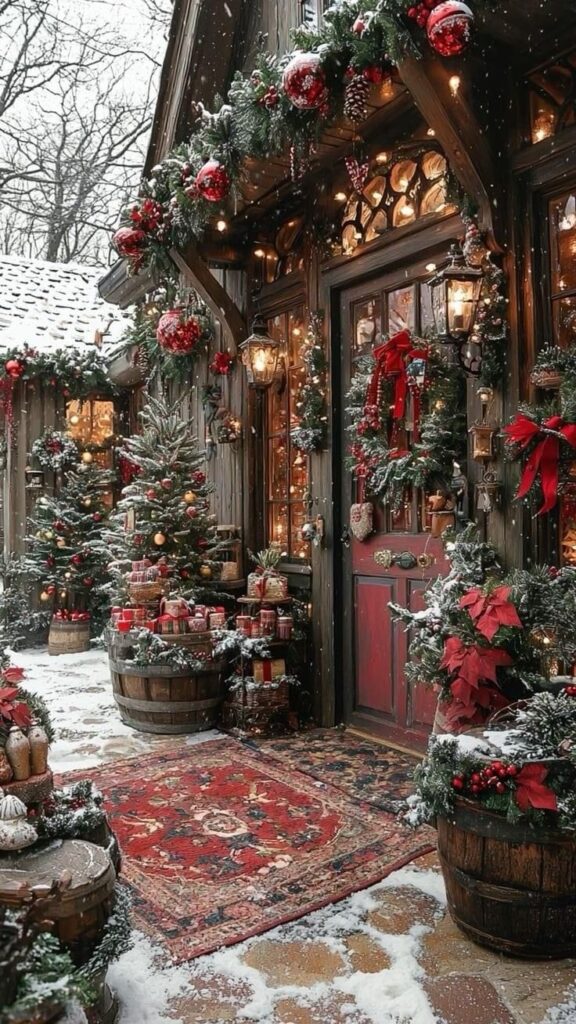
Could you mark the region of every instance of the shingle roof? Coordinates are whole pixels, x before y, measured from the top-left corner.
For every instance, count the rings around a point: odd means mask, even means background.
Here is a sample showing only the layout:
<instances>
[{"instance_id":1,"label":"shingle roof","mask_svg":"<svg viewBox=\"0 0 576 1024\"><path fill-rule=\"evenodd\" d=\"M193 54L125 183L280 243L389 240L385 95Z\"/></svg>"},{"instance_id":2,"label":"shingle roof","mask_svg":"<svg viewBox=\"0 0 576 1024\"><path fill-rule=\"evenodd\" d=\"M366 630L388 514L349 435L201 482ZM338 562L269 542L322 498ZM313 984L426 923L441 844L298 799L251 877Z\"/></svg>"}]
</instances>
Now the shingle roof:
<instances>
[{"instance_id":1,"label":"shingle roof","mask_svg":"<svg viewBox=\"0 0 576 1024\"><path fill-rule=\"evenodd\" d=\"M117 343L127 324L128 314L101 299L96 289L103 270L74 264L61 264L0 254L0 350L23 344L43 350L93 345L97 330L104 332L104 348L108 349Z\"/></svg>"}]
</instances>

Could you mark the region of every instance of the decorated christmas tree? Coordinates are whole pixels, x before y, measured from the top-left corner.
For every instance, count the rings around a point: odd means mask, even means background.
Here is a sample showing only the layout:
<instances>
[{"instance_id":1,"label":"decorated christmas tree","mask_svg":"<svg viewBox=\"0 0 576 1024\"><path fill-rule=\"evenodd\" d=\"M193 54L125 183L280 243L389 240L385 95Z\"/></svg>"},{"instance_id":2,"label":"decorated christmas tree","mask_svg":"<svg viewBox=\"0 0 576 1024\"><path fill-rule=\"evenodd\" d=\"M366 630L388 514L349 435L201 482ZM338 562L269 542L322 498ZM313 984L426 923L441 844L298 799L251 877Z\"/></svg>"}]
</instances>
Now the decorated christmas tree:
<instances>
[{"instance_id":1,"label":"decorated christmas tree","mask_svg":"<svg viewBox=\"0 0 576 1024\"><path fill-rule=\"evenodd\" d=\"M40 588L40 600L46 605L51 605L55 612L67 613L71 618L89 614L98 623L105 603L101 589L106 574L107 558L100 540L108 513L103 499L105 486L110 481L107 473L91 464L81 463L68 473L65 484L57 495L43 495L37 500L29 525L29 550L24 561L24 569Z\"/></svg>"},{"instance_id":2,"label":"decorated christmas tree","mask_svg":"<svg viewBox=\"0 0 576 1024\"><path fill-rule=\"evenodd\" d=\"M146 575L146 563L153 568L159 566L170 593L195 598L199 588L218 576L221 565L213 559L218 548L215 517L210 513L209 500L210 491L203 468L204 455L200 452L189 420L182 418L179 403L170 406L163 398L149 398L141 415L142 433L127 439L125 452L137 471L131 483L124 488L123 495L110 519L110 528L104 534L104 545L113 559L110 569L116 585L114 597L120 601L126 597L126 575L131 563L139 563Z\"/></svg>"}]
</instances>

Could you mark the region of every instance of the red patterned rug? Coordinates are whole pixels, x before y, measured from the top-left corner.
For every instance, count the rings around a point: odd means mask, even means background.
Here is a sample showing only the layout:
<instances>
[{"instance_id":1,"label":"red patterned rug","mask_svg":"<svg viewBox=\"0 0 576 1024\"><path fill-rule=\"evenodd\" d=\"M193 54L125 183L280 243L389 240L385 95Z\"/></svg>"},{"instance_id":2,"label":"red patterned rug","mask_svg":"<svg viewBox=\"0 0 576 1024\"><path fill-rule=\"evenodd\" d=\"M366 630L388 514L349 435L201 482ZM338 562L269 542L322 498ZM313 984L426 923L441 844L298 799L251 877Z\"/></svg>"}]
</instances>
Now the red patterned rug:
<instances>
[{"instance_id":1,"label":"red patterned rug","mask_svg":"<svg viewBox=\"0 0 576 1024\"><path fill-rule=\"evenodd\" d=\"M292 765L228 738L121 761L67 778L88 774L105 794L108 810L123 851L123 875L133 891L137 924L165 944L175 959L183 961L241 941L335 901L377 882L394 870L432 849L429 831L412 832L395 818L293 769Z\"/></svg>"}]
</instances>

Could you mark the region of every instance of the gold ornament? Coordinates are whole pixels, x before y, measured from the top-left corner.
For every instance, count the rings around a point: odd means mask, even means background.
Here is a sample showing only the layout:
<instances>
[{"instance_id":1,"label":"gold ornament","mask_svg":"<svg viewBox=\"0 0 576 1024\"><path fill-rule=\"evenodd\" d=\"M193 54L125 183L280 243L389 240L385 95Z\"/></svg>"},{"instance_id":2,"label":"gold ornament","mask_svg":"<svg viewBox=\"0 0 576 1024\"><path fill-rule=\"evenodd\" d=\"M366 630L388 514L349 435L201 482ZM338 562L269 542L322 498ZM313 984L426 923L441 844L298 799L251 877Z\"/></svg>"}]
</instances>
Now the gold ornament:
<instances>
[{"instance_id":1,"label":"gold ornament","mask_svg":"<svg viewBox=\"0 0 576 1024\"><path fill-rule=\"evenodd\" d=\"M93 456L91 452L87 451L85 451L82 455L82 461L86 464L90 464L93 460Z\"/></svg>"},{"instance_id":2,"label":"gold ornament","mask_svg":"<svg viewBox=\"0 0 576 1024\"><path fill-rule=\"evenodd\" d=\"M83 506L86 507L90 507L92 503L92 499L88 497L87 497L83 499Z\"/></svg>"},{"instance_id":3,"label":"gold ornament","mask_svg":"<svg viewBox=\"0 0 576 1024\"><path fill-rule=\"evenodd\" d=\"M194 491L189 490L184 493L184 501L188 504L192 504L196 499L196 495Z\"/></svg>"},{"instance_id":4,"label":"gold ornament","mask_svg":"<svg viewBox=\"0 0 576 1024\"><path fill-rule=\"evenodd\" d=\"M56 546L59 548L63 548L66 547L66 540L63 538L58 538L56 542Z\"/></svg>"},{"instance_id":5,"label":"gold ornament","mask_svg":"<svg viewBox=\"0 0 576 1024\"><path fill-rule=\"evenodd\" d=\"M65 579L71 579L72 577L72 573L70 572L66 572L65 575Z\"/></svg>"},{"instance_id":6,"label":"gold ornament","mask_svg":"<svg viewBox=\"0 0 576 1024\"><path fill-rule=\"evenodd\" d=\"M46 535L44 530L39 530L36 534L35 536L37 540L41 541L46 539Z\"/></svg>"},{"instance_id":7,"label":"gold ornament","mask_svg":"<svg viewBox=\"0 0 576 1024\"><path fill-rule=\"evenodd\" d=\"M42 602L46 602L50 600L50 596L47 591L43 590L40 594L40 599Z\"/></svg>"},{"instance_id":8,"label":"gold ornament","mask_svg":"<svg viewBox=\"0 0 576 1024\"><path fill-rule=\"evenodd\" d=\"M54 534L50 531L45 531L44 534L44 539L47 540L52 540L54 536Z\"/></svg>"},{"instance_id":9,"label":"gold ornament","mask_svg":"<svg viewBox=\"0 0 576 1024\"><path fill-rule=\"evenodd\" d=\"M163 533L159 532L154 535L153 541L155 545L160 546L164 545L166 541L166 537Z\"/></svg>"},{"instance_id":10,"label":"gold ornament","mask_svg":"<svg viewBox=\"0 0 576 1024\"><path fill-rule=\"evenodd\" d=\"M212 568L208 565L201 565L199 570L200 576L207 579L212 577Z\"/></svg>"}]
</instances>

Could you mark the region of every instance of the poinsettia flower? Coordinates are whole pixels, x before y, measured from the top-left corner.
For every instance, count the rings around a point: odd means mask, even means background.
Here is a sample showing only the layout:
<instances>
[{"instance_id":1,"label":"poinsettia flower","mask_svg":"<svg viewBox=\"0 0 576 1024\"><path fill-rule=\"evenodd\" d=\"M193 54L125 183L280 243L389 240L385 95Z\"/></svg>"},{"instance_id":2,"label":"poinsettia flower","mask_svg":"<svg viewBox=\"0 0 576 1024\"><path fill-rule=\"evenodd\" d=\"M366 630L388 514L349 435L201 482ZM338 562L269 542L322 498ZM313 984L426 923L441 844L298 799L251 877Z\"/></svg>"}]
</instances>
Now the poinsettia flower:
<instances>
[{"instance_id":1,"label":"poinsettia flower","mask_svg":"<svg viewBox=\"0 0 576 1024\"><path fill-rule=\"evenodd\" d=\"M488 595L478 588L471 590L460 599L460 607L467 610L480 633L491 641L501 626L517 627L522 628L522 624L515 606L509 599L511 591L510 587L502 586L497 588Z\"/></svg>"},{"instance_id":2,"label":"poinsettia flower","mask_svg":"<svg viewBox=\"0 0 576 1024\"><path fill-rule=\"evenodd\" d=\"M2 671L0 674L0 678L4 681L10 683L15 683L19 682L23 679L25 674L23 668L16 666L10 666Z\"/></svg>"},{"instance_id":3,"label":"poinsettia flower","mask_svg":"<svg viewBox=\"0 0 576 1024\"><path fill-rule=\"evenodd\" d=\"M15 686L8 688L0 688L0 717L13 724L21 728L27 728L31 723L32 718L30 710L27 704L21 701L15 701L19 691Z\"/></svg>"},{"instance_id":4,"label":"poinsettia flower","mask_svg":"<svg viewBox=\"0 0 576 1024\"><path fill-rule=\"evenodd\" d=\"M497 681L497 668L511 665L513 660L507 652L496 648L485 648L478 645L466 645L458 637L450 637L445 641L443 657L440 663L440 667L458 675L472 686L479 686L481 680Z\"/></svg>"},{"instance_id":5,"label":"poinsettia flower","mask_svg":"<svg viewBox=\"0 0 576 1024\"><path fill-rule=\"evenodd\" d=\"M546 810L557 811L558 807L556 794L547 786L543 784L548 775L548 768L542 764L525 764L515 777L516 788L514 795L518 807L525 813L531 808Z\"/></svg>"}]
</instances>

